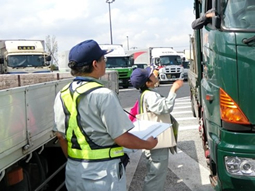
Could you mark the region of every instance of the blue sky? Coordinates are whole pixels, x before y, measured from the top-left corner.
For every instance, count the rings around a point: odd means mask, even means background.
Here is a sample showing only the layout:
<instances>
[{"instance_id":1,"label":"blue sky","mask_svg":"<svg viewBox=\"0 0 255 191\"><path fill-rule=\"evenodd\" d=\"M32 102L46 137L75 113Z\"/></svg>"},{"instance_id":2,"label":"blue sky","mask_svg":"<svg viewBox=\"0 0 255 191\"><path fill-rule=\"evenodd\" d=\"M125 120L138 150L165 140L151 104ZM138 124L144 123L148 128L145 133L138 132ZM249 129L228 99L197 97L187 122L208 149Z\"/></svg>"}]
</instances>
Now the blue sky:
<instances>
[{"instance_id":1,"label":"blue sky","mask_svg":"<svg viewBox=\"0 0 255 191\"><path fill-rule=\"evenodd\" d=\"M110 44L109 7L105 0L75 0L71 1L63 0L28 0L24 1L16 0L2 0L0 14L1 18L0 23L1 28L0 33L0 39L40 39L44 40L47 35L55 36L58 43L59 51L68 50L78 43L88 39L94 39L100 44ZM129 48L135 47L142 48L157 46L166 47L173 47L177 50L189 49L189 34L192 34L191 23L194 19L193 8L193 0L115 0L111 5L111 12L113 44L122 44L126 50L129 43Z\"/></svg>"}]
</instances>

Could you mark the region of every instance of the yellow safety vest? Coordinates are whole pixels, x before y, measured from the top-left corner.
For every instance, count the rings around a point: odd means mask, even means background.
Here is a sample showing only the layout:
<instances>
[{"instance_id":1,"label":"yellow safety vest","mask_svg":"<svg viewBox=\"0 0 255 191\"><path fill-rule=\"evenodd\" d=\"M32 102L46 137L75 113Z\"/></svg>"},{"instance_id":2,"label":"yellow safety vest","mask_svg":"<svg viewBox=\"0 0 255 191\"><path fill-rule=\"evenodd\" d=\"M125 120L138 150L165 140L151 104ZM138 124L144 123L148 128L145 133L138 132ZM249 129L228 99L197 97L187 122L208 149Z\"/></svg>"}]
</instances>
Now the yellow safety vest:
<instances>
[{"instance_id":1,"label":"yellow safety vest","mask_svg":"<svg viewBox=\"0 0 255 191\"><path fill-rule=\"evenodd\" d=\"M143 91L140 97L139 104L139 113L142 114L143 112L143 104L144 94L149 91L151 90L146 90L144 91Z\"/></svg>"},{"instance_id":2,"label":"yellow safety vest","mask_svg":"<svg viewBox=\"0 0 255 191\"><path fill-rule=\"evenodd\" d=\"M102 87L102 85L96 82L88 82L76 88L73 92L71 87L71 83L64 87L61 91L61 97L66 118L66 139L68 143L68 157L73 160L94 161L107 160L120 157L124 155L123 147L118 146L117 144L105 146L100 146L94 143L85 132L81 126L78 117L78 105L81 95L86 95L92 91L98 88Z\"/></svg>"}]
</instances>

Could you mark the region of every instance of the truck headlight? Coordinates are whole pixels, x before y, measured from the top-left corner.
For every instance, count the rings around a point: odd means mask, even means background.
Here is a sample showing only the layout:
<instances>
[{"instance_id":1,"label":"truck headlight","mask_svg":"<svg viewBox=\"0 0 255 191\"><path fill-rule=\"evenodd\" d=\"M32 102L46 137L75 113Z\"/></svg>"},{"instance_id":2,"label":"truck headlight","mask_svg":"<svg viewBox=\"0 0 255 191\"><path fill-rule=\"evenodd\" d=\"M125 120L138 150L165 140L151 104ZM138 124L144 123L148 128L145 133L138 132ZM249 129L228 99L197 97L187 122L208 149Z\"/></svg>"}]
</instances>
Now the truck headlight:
<instances>
[{"instance_id":1,"label":"truck headlight","mask_svg":"<svg viewBox=\"0 0 255 191\"><path fill-rule=\"evenodd\" d=\"M225 156L225 166L227 171L232 175L250 176L255 176L255 160L250 158L235 157L231 156Z\"/></svg>"},{"instance_id":2,"label":"truck headlight","mask_svg":"<svg viewBox=\"0 0 255 191\"><path fill-rule=\"evenodd\" d=\"M164 75L160 75L160 79L166 79L166 76Z\"/></svg>"}]
</instances>

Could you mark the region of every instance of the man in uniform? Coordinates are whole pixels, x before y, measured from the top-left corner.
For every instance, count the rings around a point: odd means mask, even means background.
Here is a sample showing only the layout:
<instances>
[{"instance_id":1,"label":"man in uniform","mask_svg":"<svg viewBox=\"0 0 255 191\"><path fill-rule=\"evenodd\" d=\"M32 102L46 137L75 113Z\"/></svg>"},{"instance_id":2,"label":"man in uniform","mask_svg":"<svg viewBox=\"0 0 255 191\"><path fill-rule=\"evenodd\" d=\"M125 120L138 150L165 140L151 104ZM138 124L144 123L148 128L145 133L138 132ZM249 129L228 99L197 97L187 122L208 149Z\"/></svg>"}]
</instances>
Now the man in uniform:
<instances>
[{"instance_id":1,"label":"man in uniform","mask_svg":"<svg viewBox=\"0 0 255 191\"><path fill-rule=\"evenodd\" d=\"M69 191L104 191L115 190L121 191L126 190L126 177L121 159L124 156L123 147L134 149L151 149L156 146L158 140L151 137L146 140L142 140L127 132L134 127L120 105L115 92L103 87L99 78L105 74L106 61L105 63L104 55L110 52L101 49L95 40L88 40L78 44L71 49L69 55L69 63L68 65L71 69L71 73L75 78L73 82L64 87L56 96L54 105L55 121L56 125L54 129L59 140L62 150L68 158L66 169L66 186Z\"/></svg>"}]
</instances>

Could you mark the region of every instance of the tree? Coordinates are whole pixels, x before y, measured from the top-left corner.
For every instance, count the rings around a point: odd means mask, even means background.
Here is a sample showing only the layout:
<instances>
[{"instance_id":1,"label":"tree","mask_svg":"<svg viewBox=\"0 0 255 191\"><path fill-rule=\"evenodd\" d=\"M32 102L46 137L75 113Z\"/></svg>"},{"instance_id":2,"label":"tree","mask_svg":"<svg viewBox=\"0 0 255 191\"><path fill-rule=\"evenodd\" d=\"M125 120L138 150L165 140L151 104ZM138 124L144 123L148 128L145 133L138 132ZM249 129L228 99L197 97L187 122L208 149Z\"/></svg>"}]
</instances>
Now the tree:
<instances>
[{"instance_id":1,"label":"tree","mask_svg":"<svg viewBox=\"0 0 255 191\"><path fill-rule=\"evenodd\" d=\"M46 38L45 42L46 41L45 45L46 43L46 51L49 52L50 55L52 59L51 60L51 65L59 66L58 65L58 59L57 55L58 51L58 44L56 40L56 38L53 34L52 38L50 35L47 35Z\"/></svg>"}]
</instances>

